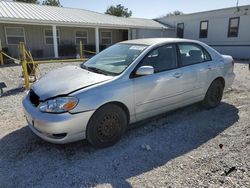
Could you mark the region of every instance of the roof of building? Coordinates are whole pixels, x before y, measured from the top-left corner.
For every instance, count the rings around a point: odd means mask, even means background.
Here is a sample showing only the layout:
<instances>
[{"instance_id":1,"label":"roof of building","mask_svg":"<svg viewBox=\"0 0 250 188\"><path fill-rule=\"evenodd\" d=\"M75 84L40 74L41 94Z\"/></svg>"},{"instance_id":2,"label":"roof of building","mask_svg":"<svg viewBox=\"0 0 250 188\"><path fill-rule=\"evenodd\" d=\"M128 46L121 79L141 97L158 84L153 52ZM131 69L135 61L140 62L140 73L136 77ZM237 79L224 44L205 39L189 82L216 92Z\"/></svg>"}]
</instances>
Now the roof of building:
<instances>
[{"instance_id":1,"label":"roof of building","mask_svg":"<svg viewBox=\"0 0 250 188\"><path fill-rule=\"evenodd\" d=\"M228 11L232 11L234 13L243 13L241 12L245 13L248 12L250 8L250 4L248 5L246 5L230 7L220 9L210 10L198 12L191 13L178 15L176 16L165 16L161 18L157 18L153 20L160 20L166 18L180 18L190 16L198 16L202 14L211 14L211 16L214 16L215 13L225 12L226 13Z\"/></svg>"},{"instance_id":2,"label":"roof of building","mask_svg":"<svg viewBox=\"0 0 250 188\"><path fill-rule=\"evenodd\" d=\"M40 24L53 24L69 26L91 26L108 27L131 28L143 28L162 29L162 28L166 29L169 27L154 20L149 19L137 18L126 18L113 16L82 9L70 8L58 7L34 4L5 1L0 0L0 22L17 23Z\"/></svg>"}]
</instances>

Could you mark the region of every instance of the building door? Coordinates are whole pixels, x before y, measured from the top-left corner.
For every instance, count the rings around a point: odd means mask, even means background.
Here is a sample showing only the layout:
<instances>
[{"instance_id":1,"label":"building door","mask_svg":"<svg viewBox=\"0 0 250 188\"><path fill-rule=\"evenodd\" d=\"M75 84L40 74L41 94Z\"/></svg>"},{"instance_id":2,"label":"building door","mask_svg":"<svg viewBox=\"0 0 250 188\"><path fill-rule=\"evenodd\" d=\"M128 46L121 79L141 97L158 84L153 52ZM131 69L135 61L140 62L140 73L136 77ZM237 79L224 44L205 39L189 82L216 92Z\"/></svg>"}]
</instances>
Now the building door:
<instances>
[{"instance_id":1,"label":"building door","mask_svg":"<svg viewBox=\"0 0 250 188\"><path fill-rule=\"evenodd\" d=\"M122 33L122 41L124 41L128 40L128 30L123 30Z\"/></svg>"}]
</instances>

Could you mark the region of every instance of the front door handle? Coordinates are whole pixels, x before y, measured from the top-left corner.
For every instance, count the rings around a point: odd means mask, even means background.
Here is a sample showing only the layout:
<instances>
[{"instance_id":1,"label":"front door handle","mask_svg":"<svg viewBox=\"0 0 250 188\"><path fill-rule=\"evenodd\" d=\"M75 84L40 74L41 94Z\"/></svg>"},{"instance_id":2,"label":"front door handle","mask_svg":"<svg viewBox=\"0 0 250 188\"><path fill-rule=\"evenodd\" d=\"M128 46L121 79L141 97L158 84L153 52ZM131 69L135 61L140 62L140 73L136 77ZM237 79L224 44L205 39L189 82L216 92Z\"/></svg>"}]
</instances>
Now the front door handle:
<instances>
[{"instance_id":1,"label":"front door handle","mask_svg":"<svg viewBox=\"0 0 250 188\"><path fill-rule=\"evenodd\" d=\"M182 75L182 73L175 73L173 76L176 78L180 78Z\"/></svg>"}]
</instances>

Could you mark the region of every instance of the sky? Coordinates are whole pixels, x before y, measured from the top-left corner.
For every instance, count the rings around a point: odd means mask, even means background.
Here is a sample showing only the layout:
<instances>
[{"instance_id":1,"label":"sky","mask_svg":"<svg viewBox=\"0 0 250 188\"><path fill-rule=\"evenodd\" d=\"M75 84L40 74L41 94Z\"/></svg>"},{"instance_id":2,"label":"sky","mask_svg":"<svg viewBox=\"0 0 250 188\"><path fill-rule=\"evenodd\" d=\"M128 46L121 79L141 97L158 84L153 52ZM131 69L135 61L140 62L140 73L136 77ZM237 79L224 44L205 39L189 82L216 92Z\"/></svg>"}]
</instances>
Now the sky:
<instances>
[{"instance_id":1,"label":"sky","mask_svg":"<svg viewBox=\"0 0 250 188\"><path fill-rule=\"evenodd\" d=\"M236 6L237 0L60 0L61 4L65 7L69 7L85 9L94 11L104 13L108 6L113 5L121 4L132 11L133 13L132 17L145 18L156 18L166 14L175 10L181 11L185 13L190 13L217 9L231 7ZM250 5L250 0L239 0L239 5Z\"/></svg>"}]
</instances>

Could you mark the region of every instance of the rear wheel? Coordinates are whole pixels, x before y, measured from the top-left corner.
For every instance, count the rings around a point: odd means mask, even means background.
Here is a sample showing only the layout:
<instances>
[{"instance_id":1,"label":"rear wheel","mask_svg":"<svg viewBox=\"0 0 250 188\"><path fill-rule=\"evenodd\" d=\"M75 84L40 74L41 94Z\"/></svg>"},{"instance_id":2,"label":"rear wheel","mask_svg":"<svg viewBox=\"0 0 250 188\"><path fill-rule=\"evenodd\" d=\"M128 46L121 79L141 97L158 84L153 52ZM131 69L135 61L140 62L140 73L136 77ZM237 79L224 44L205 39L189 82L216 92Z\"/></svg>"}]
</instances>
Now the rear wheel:
<instances>
[{"instance_id":1,"label":"rear wheel","mask_svg":"<svg viewBox=\"0 0 250 188\"><path fill-rule=\"evenodd\" d=\"M126 130L128 122L126 114L120 107L114 104L109 104L104 106L97 110L91 118L88 124L87 129L87 139L94 147L101 148L108 147L115 144L116 143L120 140L123 134Z\"/></svg>"},{"instance_id":2,"label":"rear wheel","mask_svg":"<svg viewBox=\"0 0 250 188\"><path fill-rule=\"evenodd\" d=\"M202 103L205 108L208 109L214 108L220 104L221 100L222 100L224 87L222 82L220 80L216 80L214 81L213 81L208 90L206 94L205 98Z\"/></svg>"}]
</instances>

